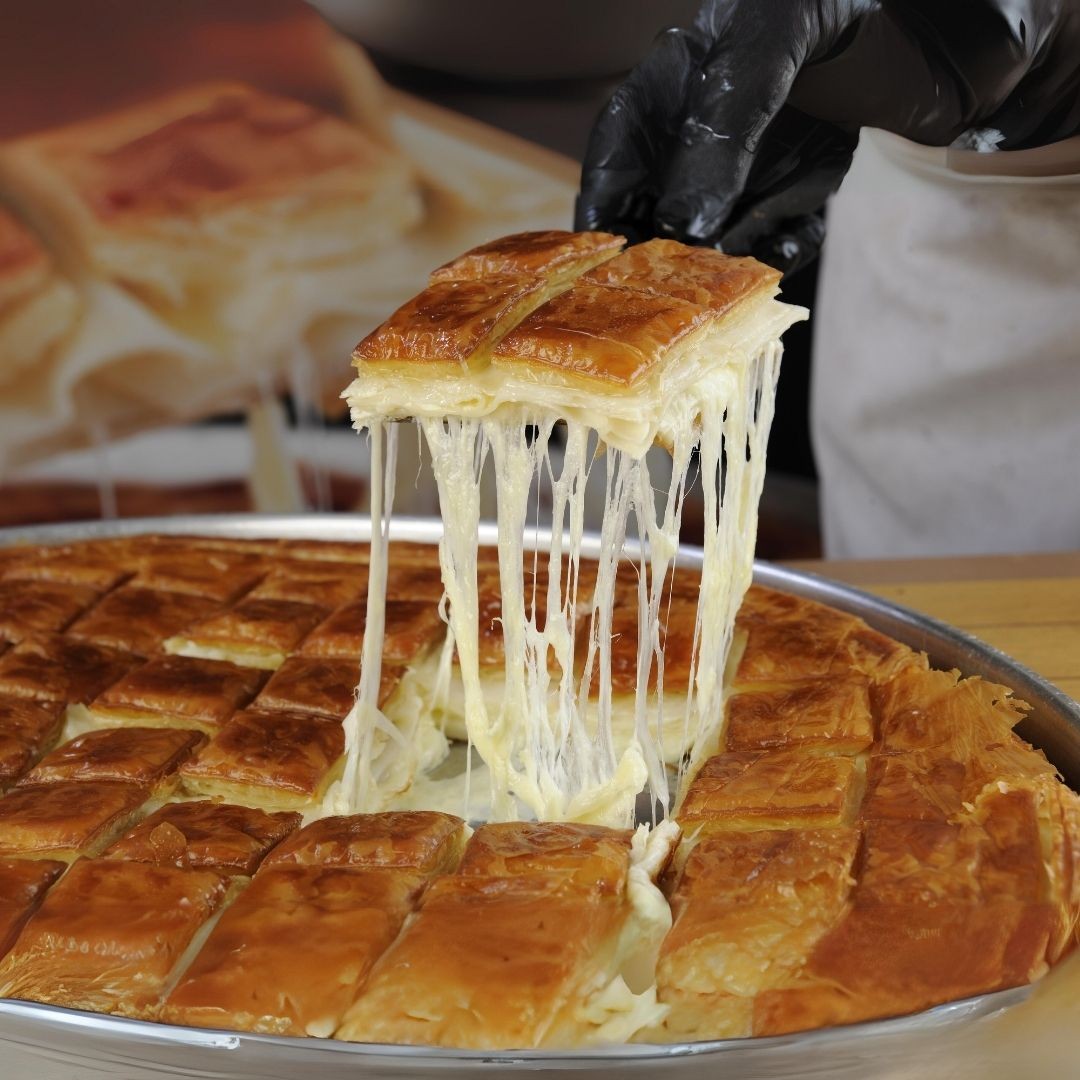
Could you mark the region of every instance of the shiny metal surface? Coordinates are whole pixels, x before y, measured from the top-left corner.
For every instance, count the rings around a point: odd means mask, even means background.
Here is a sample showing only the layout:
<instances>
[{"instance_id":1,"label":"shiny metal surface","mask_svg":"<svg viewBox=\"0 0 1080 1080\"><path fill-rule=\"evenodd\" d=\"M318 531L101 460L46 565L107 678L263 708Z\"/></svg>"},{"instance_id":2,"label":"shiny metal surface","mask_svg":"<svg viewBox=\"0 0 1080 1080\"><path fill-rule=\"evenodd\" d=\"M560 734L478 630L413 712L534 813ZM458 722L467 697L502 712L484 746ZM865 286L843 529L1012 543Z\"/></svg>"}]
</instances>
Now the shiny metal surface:
<instances>
[{"instance_id":1,"label":"shiny metal surface","mask_svg":"<svg viewBox=\"0 0 1080 1080\"><path fill-rule=\"evenodd\" d=\"M107 1075L140 1080L172 1076L250 1080L439 1077L448 1080L482 1074L494 1077L530 1072L555 1072L566 1077L602 1072L617 1076L662 1072L686 1078L744 1078L748 1080L824 1077L834 1080L913 1080L930 1075L955 1080L1016 1076L1032 1055L1047 1050L1045 1038L1027 1048L1015 1037L1015 1017L1030 1021L1033 1033L1054 1019L1059 1004L1044 1005L1045 991L1025 987L947 1004L914 1016L783 1037L654 1046L634 1045L583 1051L529 1051L498 1053L354 1044L167 1026L17 1001L0 1000L0 1076L41 1080ZM932 663L1007 684L1034 706L1022 729L1023 736L1044 750L1073 786L1080 786L1080 706L1037 675L986 644L931 619L827 579L758 562L754 579L859 615L877 629L928 653ZM241 537L288 537L337 540L370 538L368 520L350 515L224 516L148 519L0 530L0 544L53 543L150 532ZM442 528L434 519L394 519L394 539L435 542ZM1069 1003L1075 999L1065 980L1079 973L1072 961L1063 979L1055 972L1043 982L1062 987ZM1080 1062L1080 1040L1072 1027L1067 1059ZM700 565L701 552L690 548L681 553L682 566ZM481 540L490 544L497 540L494 526L482 526ZM585 551L595 553L599 540L591 538Z\"/></svg>"}]
</instances>

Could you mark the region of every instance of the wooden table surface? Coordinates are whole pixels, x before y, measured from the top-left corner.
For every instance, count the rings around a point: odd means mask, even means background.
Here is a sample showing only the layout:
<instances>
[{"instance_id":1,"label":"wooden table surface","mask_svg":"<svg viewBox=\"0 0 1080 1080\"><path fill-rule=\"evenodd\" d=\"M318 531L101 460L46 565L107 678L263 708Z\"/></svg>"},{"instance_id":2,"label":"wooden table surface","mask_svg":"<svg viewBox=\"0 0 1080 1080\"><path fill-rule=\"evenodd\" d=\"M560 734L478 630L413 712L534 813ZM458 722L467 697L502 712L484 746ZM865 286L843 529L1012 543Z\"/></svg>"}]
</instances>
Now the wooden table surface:
<instances>
[{"instance_id":1,"label":"wooden table surface","mask_svg":"<svg viewBox=\"0 0 1080 1080\"><path fill-rule=\"evenodd\" d=\"M1037 555L858 561L809 561L788 564L853 585L966 630L1017 659L1080 701L1080 551Z\"/></svg>"}]
</instances>

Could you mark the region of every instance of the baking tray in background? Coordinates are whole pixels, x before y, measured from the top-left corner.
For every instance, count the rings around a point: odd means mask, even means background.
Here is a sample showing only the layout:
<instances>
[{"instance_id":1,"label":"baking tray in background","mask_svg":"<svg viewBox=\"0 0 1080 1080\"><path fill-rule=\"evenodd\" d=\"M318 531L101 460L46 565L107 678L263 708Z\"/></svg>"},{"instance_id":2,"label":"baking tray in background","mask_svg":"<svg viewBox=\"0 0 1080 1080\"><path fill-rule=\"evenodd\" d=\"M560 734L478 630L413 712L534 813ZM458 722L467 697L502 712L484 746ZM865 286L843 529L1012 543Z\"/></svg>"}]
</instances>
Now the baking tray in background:
<instances>
[{"instance_id":1,"label":"baking tray in background","mask_svg":"<svg viewBox=\"0 0 1080 1080\"><path fill-rule=\"evenodd\" d=\"M600 1074L646 1076L658 1073L687 1080L792 1080L809 1076L840 1080L1014 1080L1021 1075L1062 1077L1080 1075L1080 959L1074 955L1039 984L951 1003L913 1016L789 1036L654 1046L632 1045L581 1051L485 1052L355 1044L168 1026L17 1001L0 1001L0 1075L18 1080L79 1080L96 1075L148 1080L180 1076L220 1080L342 1080L422 1077L459 1080L481 1074L492 1078L539 1072L557 1073L562 1078ZM1073 787L1080 786L1080 706L1049 683L986 644L941 623L852 588L805 573L758 562L754 576L759 583L801 595L859 615L877 629L928 653L932 664L1006 684L1034 707L1022 726L1022 735L1047 753ZM150 532L241 537L285 537L364 541L370 537L370 522L360 516L307 514L284 516L235 515L149 519L1 530L0 544L53 543ZM442 525L433 519L394 519L392 537L435 543ZM681 566L701 565L701 551L685 547L680 556ZM482 526L481 541L495 543L495 526ZM599 549L596 537L586 539L586 555Z\"/></svg>"}]
</instances>

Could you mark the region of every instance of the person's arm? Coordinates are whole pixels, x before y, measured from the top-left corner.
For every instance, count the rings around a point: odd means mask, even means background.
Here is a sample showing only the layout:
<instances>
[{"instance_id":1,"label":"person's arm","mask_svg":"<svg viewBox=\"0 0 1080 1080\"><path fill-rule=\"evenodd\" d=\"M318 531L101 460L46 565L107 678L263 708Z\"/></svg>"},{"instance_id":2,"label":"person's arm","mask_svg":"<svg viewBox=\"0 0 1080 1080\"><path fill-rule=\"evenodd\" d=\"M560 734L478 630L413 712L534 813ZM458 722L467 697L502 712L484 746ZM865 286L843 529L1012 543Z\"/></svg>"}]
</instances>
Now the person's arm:
<instances>
[{"instance_id":1,"label":"person's arm","mask_svg":"<svg viewBox=\"0 0 1080 1080\"><path fill-rule=\"evenodd\" d=\"M849 166L861 126L882 128L928 145L949 145L960 138L977 147L1019 148L1052 142L1080 132L1080 0L706 0L692 29L666 31L605 107L589 139L577 211L577 228L617 230L636 240L658 234L756 256L789 271L815 255L823 232L820 211Z\"/></svg>"}]
</instances>

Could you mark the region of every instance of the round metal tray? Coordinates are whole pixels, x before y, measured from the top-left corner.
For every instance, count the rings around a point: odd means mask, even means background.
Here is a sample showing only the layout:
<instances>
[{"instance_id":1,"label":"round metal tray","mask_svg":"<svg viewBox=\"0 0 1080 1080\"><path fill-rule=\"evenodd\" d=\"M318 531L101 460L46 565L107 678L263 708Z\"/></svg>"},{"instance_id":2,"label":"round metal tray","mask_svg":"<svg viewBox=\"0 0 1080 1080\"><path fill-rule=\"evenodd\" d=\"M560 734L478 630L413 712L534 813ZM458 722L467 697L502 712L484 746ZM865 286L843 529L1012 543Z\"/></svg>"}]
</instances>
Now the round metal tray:
<instances>
[{"instance_id":1,"label":"round metal tray","mask_svg":"<svg viewBox=\"0 0 1080 1080\"><path fill-rule=\"evenodd\" d=\"M916 1015L789 1036L665 1045L631 1045L580 1051L483 1052L359 1044L176 1027L16 1001L0 1000L0 1057L3 1076L55 1080L99 1074L142 1080L173 1076L238 1080L344 1080L438 1075L442 1080L546 1071L569 1077L584 1074L643 1075L659 1071L684 1078L746 1078L752 1080L811 1077L905 1080L917 1078L1013 1078L1037 1064L1040 1075L1068 1075L1080 1059L1080 1025L1058 1023L1080 1000L1080 966L1074 957L1034 988L1024 987L950 1003ZM1019 729L1024 737L1044 750L1072 786L1080 787L1080 706L1040 677L992 647L946 625L837 582L765 563L756 563L755 581L857 614L875 628L926 653L935 667L952 668L1008 685L1034 708ZM234 537L277 537L364 541L371 535L367 518L349 515L223 516L147 519L0 530L0 544L55 543L149 532ZM394 539L435 542L442 524L430 519L394 519L391 534ZM700 566L701 551L687 547L680 554L680 565ZM482 543L498 542L494 525L481 527ZM599 540L589 538L584 552L595 554Z\"/></svg>"}]
</instances>

